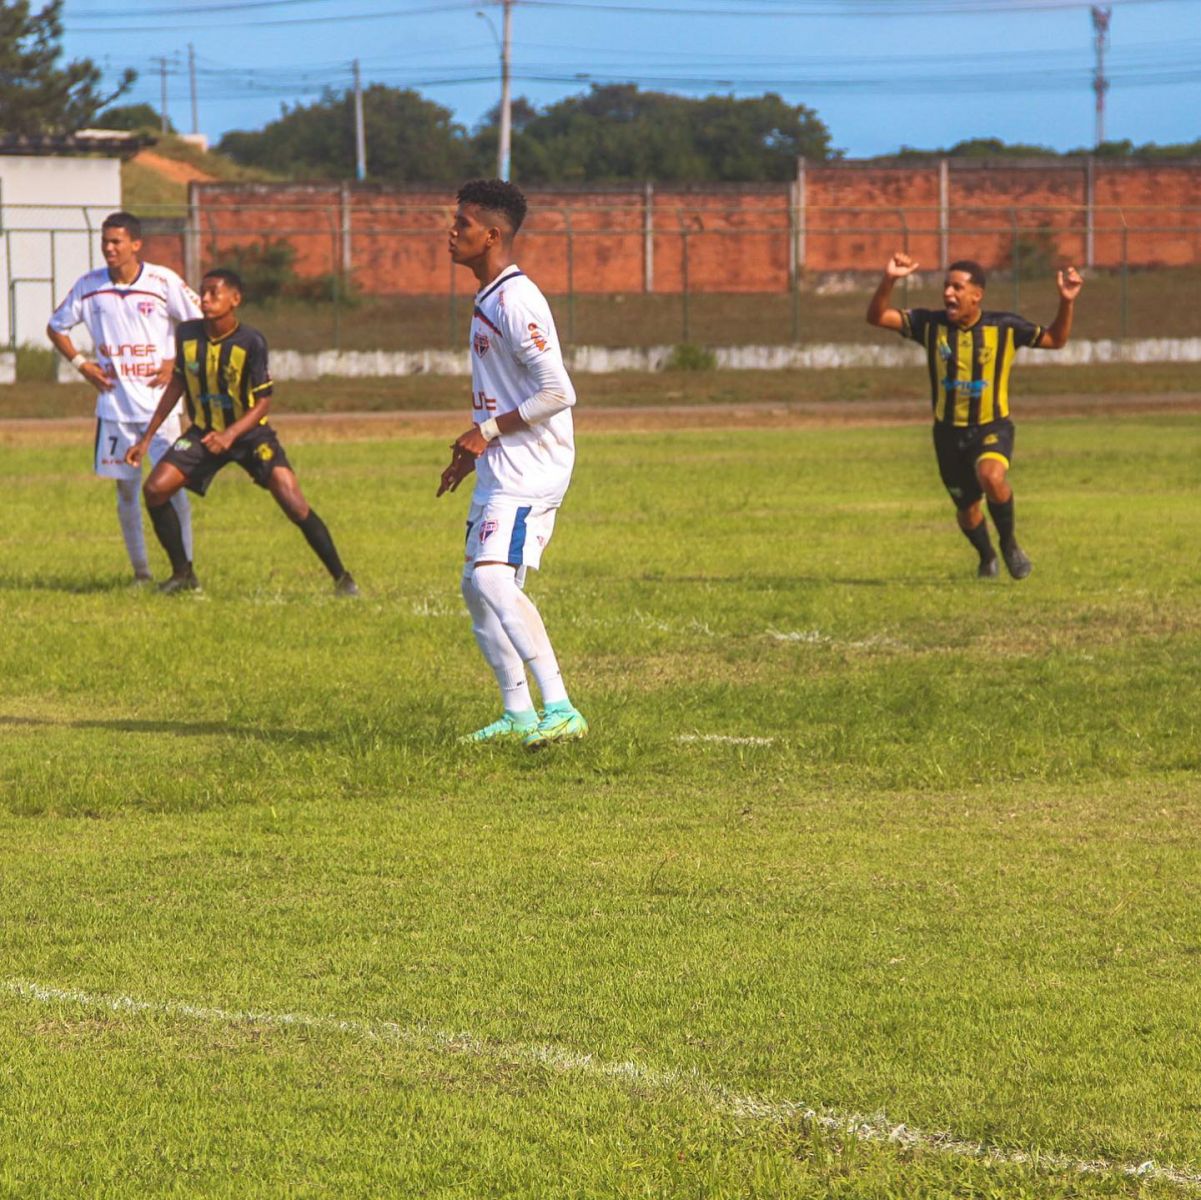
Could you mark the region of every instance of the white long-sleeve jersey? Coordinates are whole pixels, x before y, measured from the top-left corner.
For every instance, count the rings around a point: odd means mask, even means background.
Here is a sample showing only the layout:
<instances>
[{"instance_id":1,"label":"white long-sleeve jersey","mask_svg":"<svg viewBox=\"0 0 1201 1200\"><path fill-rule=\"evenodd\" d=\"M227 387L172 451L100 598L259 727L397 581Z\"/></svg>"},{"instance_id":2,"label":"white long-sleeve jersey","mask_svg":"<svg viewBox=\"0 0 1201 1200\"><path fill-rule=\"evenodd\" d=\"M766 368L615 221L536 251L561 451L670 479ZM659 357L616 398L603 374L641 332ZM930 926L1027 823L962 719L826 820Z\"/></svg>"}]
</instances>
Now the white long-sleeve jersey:
<instances>
[{"instance_id":1,"label":"white long-sleeve jersey","mask_svg":"<svg viewBox=\"0 0 1201 1200\"><path fill-rule=\"evenodd\" d=\"M97 394L96 415L105 420L134 423L149 421L164 390L149 384L165 359L175 358L174 327L179 321L200 318L199 298L173 270L146 262L130 284L114 283L106 266L81 275L50 319L50 328L64 334L83 322L94 344L98 364L115 380L113 388Z\"/></svg>"},{"instance_id":2,"label":"white long-sleeve jersey","mask_svg":"<svg viewBox=\"0 0 1201 1200\"><path fill-rule=\"evenodd\" d=\"M476 424L519 408L532 427L494 438L477 462L474 501L480 504L499 495L554 507L561 503L570 481L575 459L572 407L575 402L575 391L565 368L550 307L538 287L514 264L476 295L471 330L471 354L473 389L473 413Z\"/></svg>"}]
</instances>

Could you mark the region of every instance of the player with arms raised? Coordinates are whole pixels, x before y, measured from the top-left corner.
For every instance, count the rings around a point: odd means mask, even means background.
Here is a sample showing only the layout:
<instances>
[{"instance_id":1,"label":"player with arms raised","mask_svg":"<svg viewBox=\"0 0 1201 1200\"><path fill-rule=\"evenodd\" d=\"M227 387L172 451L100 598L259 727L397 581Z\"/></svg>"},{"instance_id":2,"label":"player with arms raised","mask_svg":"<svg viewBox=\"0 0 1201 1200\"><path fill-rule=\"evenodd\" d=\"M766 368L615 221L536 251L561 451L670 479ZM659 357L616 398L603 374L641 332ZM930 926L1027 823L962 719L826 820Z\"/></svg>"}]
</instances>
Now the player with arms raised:
<instances>
[{"instance_id":1,"label":"player with arms raised","mask_svg":"<svg viewBox=\"0 0 1201 1200\"><path fill-rule=\"evenodd\" d=\"M1057 349L1064 347L1071 332L1074 304L1083 282L1072 266L1058 273L1059 308L1051 325L1045 328L1013 313L982 311L986 279L980 264L966 259L951 264L944 279L944 310L898 309L889 304L895 282L914 273L920 264L903 252L893 254L865 315L871 325L897 332L926 348L934 414L934 443L941 478L956 507L959 527L978 553L980 578L996 578L999 568L980 503L985 496L1000 540L1001 555L1012 578L1025 579L1033 565L1016 541L1013 494L1008 478L1014 443L1014 427L1009 415L1009 373L1018 348Z\"/></svg>"},{"instance_id":2,"label":"player with arms raised","mask_svg":"<svg viewBox=\"0 0 1201 1200\"><path fill-rule=\"evenodd\" d=\"M513 241L526 213L526 199L516 187L501 180L478 180L465 184L457 194L458 206L449 236L451 261L469 268L477 279L470 348L475 422L452 446L452 461L443 473L437 495L453 490L474 470L476 481L467 523L466 556L461 587L481 652L497 677L504 710L500 718L467 737L474 742L518 738L530 750L586 734L587 722L571 703L540 613L522 589L528 568L538 568L571 477L575 457L572 412L576 396L563 362L554 322L544 296L514 262ZM534 710L525 667L537 682L543 706L541 715Z\"/></svg>"},{"instance_id":3,"label":"player with arms raised","mask_svg":"<svg viewBox=\"0 0 1201 1200\"><path fill-rule=\"evenodd\" d=\"M140 221L128 212L115 212L106 218L101 229L101 250L107 265L81 276L51 318L46 332L51 342L97 392L94 468L97 475L116 480L118 518L136 582L150 582L151 576L138 497L141 469L126 462L126 452L142 437L174 370L174 328L177 322L200 317L198 298L173 270L141 261L142 235ZM176 404L149 445L149 459L155 464L181 433L182 407ZM185 495L172 498L189 559L192 545L190 508ZM95 363L78 351L68 332L83 322L95 345Z\"/></svg>"}]
</instances>

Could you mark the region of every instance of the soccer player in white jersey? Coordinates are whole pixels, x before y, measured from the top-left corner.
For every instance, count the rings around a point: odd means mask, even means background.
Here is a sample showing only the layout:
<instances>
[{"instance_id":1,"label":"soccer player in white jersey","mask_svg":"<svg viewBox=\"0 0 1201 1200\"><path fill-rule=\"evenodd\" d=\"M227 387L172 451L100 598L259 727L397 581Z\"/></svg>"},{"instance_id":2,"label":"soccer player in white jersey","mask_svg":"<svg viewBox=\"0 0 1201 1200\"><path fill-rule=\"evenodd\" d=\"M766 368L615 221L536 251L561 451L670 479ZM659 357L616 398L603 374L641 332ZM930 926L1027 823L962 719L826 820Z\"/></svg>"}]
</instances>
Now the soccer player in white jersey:
<instances>
[{"instance_id":1,"label":"soccer player in white jersey","mask_svg":"<svg viewBox=\"0 0 1201 1200\"><path fill-rule=\"evenodd\" d=\"M501 180L478 180L465 184L457 194L458 206L449 235L451 261L471 269L478 281L471 332L474 425L457 439L437 494L452 490L474 470L476 481L467 524L466 557L460 588L472 619L474 636L500 687L503 715L465 739L475 742L517 738L530 750L587 734L587 722L571 703L540 613L522 589L528 568L538 568L571 477L575 457L572 412L576 396L563 362L554 322L544 296L514 262L513 240L526 214L526 199L516 187ZM525 668L534 676L542 701L541 714L534 707Z\"/></svg>"},{"instance_id":2,"label":"soccer player in white jersey","mask_svg":"<svg viewBox=\"0 0 1201 1200\"><path fill-rule=\"evenodd\" d=\"M178 322L201 317L198 298L173 270L141 261L141 227L137 217L122 211L107 216L101 229L101 249L106 265L81 276L52 316L46 331L51 342L97 392L94 468L97 475L116 480L118 518L136 582L150 582L151 577L139 499L141 468L126 464L126 451L140 440L173 373L175 348L174 327ZM170 448L181 432L182 408L178 407L157 431L148 455L153 464ZM180 520L189 559L193 556L189 501L182 492L171 500ZM81 322L86 326L95 347L95 363L78 351L68 332Z\"/></svg>"}]
</instances>

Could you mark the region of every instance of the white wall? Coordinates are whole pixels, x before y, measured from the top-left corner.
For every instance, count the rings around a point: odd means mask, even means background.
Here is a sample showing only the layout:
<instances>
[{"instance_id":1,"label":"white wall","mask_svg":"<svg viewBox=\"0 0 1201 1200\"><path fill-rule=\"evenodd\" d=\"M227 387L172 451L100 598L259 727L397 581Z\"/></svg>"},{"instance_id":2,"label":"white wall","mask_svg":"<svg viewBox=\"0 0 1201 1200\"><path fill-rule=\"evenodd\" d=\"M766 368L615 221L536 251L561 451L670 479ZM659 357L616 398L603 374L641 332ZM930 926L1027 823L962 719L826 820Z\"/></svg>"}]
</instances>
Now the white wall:
<instances>
[{"instance_id":1,"label":"white wall","mask_svg":"<svg viewBox=\"0 0 1201 1200\"><path fill-rule=\"evenodd\" d=\"M105 215L121 208L120 161L115 158L95 158L0 155L0 345L30 344L48 347L44 330L50 314L78 276L103 262L99 250L99 229ZM75 344L90 349L90 341L80 327Z\"/></svg>"}]
</instances>

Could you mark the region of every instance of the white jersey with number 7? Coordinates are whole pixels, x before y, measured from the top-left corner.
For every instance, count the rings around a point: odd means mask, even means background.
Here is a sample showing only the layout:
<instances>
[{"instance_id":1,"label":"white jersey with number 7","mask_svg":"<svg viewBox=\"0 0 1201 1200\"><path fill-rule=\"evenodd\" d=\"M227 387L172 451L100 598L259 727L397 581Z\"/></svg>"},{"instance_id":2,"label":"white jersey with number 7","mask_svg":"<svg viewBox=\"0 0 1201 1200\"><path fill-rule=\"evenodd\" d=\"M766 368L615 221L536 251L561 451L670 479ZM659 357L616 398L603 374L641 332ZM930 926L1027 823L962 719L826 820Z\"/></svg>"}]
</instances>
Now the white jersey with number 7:
<instances>
[{"instance_id":1,"label":"white jersey with number 7","mask_svg":"<svg viewBox=\"0 0 1201 1200\"><path fill-rule=\"evenodd\" d=\"M96 415L105 420L137 424L148 422L164 390L151 384L163 360L175 357L174 327L178 322L200 317L199 298L175 272L165 267L143 262L137 277L129 284L114 282L105 266L81 276L50 319L51 329L67 334L76 324L85 324L95 346L97 364L113 378L113 387L97 395Z\"/></svg>"},{"instance_id":2,"label":"white jersey with number 7","mask_svg":"<svg viewBox=\"0 0 1201 1200\"><path fill-rule=\"evenodd\" d=\"M518 409L522 403L544 389L553 388L564 395L569 406L529 428L495 438L477 461L474 501L480 503L500 495L554 507L561 503L570 481L575 455L572 411L575 393L563 362L555 325L546 299L536 285L516 266L511 266L476 295L471 330L471 355L473 390L473 414L476 424Z\"/></svg>"}]
</instances>

